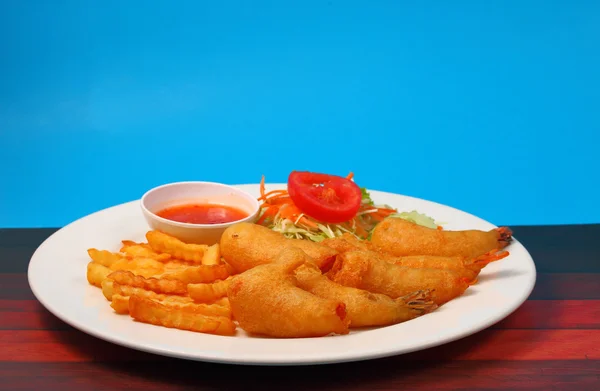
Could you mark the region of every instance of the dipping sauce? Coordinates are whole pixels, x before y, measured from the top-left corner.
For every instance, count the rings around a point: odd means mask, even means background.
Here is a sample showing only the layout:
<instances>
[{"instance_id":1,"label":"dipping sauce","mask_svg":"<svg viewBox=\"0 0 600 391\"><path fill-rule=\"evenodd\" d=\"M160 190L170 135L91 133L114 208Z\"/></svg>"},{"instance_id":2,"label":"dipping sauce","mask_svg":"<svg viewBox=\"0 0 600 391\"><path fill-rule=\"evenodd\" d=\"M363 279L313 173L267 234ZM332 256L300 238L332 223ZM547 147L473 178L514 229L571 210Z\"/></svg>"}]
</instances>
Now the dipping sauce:
<instances>
[{"instance_id":1,"label":"dipping sauce","mask_svg":"<svg viewBox=\"0 0 600 391\"><path fill-rule=\"evenodd\" d=\"M213 204L186 204L170 207L162 210L155 214L163 218L178 222L196 224L215 224L228 223L243 219L250 215L242 210L232 206Z\"/></svg>"}]
</instances>

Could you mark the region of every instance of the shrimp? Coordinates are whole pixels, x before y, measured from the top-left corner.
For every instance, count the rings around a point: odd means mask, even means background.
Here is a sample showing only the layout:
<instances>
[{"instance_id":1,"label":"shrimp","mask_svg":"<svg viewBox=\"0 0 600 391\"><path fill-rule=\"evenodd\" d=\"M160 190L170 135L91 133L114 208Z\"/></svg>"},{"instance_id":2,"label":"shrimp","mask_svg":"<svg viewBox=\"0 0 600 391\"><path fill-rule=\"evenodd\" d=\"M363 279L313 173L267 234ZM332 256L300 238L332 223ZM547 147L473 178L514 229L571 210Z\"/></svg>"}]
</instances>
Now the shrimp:
<instances>
[{"instance_id":1,"label":"shrimp","mask_svg":"<svg viewBox=\"0 0 600 391\"><path fill-rule=\"evenodd\" d=\"M333 266L327 275L332 281L342 285L361 289L376 293L384 294L394 299L421 290L432 290L432 300L436 305L441 305L463 294L471 282L460 273L454 270L425 268L412 268L394 264L378 257L376 253L360 251L350 251L338 256Z\"/></svg>"},{"instance_id":2,"label":"shrimp","mask_svg":"<svg viewBox=\"0 0 600 391\"><path fill-rule=\"evenodd\" d=\"M426 290L415 292L411 294L394 300L385 295L373 293L355 288L343 286L332 281L321 273L319 269L309 263L306 263L294 271L299 287L319 297L342 301L346 306L347 315L350 321L350 328L372 326L385 326L408 321L432 311L438 307L431 300L431 292Z\"/></svg>"},{"instance_id":3,"label":"shrimp","mask_svg":"<svg viewBox=\"0 0 600 391\"><path fill-rule=\"evenodd\" d=\"M351 235L345 234L339 237L324 240L322 244L331 247L341 253L352 251L361 251L364 256L371 252L370 256L376 256L388 262L407 267L416 268L421 268L444 269L454 270L470 281L474 282L483 268L491 262L496 261L508 256L508 251L503 251L499 252L493 251L476 258L470 259L459 256L446 257L448 256L416 255L397 257L378 249L370 242L357 239Z\"/></svg>"},{"instance_id":4,"label":"shrimp","mask_svg":"<svg viewBox=\"0 0 600 391\"><path fill-rule=\"evenodd\" d=\"M323 270L328 270L335 259L337 252L331 248L308 240L288 239L281 234L259 225L248 223L238 223L227 228L222 235L220 243L222 257L239 273L246 271L257 265L266 264L275 262L281 250L285 248L296 247L302 250Z\"/></svg>"},{"instance_id":5,"label":"shrimp","mask_svg":"<svg viewBox=\"0 0 600 391\"><path fill-rule=\"evenodd\" d=\"M495 250L473 259L469 259L459 256L446 257L442 256L417 255L402 257L386 257L385 260L398 265L415 268L426 268L452 270L459 273L471 283L475 282L481 270L490 263L501 259L509 255L507 251L497 252Z\"/></svg>"},{"instance_id":6,"label":"shrimp","mask_svg":"<svg viewBox=\"0 0 600 391\"><path fill-rule=\"evenodd\" d=\"M281 251L275 263L259 265L243 273L233 277L227 291L233 315L238 322L240 327L249 333L274 337L294 338L326 336L332 333L345 334L349 332L349 319L346 313L346 306L341 300L319 297L298 287L296 279L291 273L307 260L306 255L302 250L295 248L288 248Z\"/></svg>"},{"instance_id":7,"label":"shrimp","mask_svg":"<svg viewBox=\"0 0 600 391\"><path fill-rule=\"evenodd\" d=\"M445 256L460 256L467 259L473 259L495 250L500 250L507 246L512 240L512 232L507 226L487 231L474 230L456 231L437 230L421 226L406 220L398 218L391 218L383 221L374 228L371 241L374 246L384 251L396 256L422 255Z\"/></svg>"}]
</instances>

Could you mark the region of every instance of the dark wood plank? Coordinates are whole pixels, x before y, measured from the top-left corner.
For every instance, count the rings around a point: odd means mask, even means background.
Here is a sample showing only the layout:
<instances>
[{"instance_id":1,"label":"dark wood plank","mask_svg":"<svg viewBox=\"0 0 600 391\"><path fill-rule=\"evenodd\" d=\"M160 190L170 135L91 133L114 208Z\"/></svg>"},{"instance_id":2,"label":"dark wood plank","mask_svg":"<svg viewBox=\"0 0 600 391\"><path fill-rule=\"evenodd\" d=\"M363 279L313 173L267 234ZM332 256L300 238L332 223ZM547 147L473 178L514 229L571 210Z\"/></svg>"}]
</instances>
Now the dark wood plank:
<instances>
[{"instance_id":1,"label":"dark wood plank","mask_svg":"<svg viewBox=\"0 0 600 391\"><path fill-rule=\"evenodd\" d=\"M516 226L512 227L514 235L528 250L532 256L540 273L600 273L600 247L597 240L600 236L600 223L591 225L563 225L541 226Z\"/></svg>"},{"instance_id":2,"label":"dark wood plank","mask_svg":"<svg viewBox=\"0 0 600 391\"><path fill-rule=\"evenodd\" d=\"M512 226L515 236L530 252L540 273L600 273L600 262L596 262L600 257L600 248L596 242L600 234L600 224L588 224L584 225L527 226ZM21 273L26 272L28 263L35 249L48 237L55 232L57 228L37 228L33 229L0 229L0 273Z\"/></svg>"},{"instance_id":3,"label":"dark wood plank","mask_svg":"<svg viewBox=\"0 0 600 391\"><path fill-rule=\"evenodd\" d=\"M344 391L373 390L462 390L469 389L502 390L510 389L525 390L593 390L600 385L600 361L529 361L523 362L499 361L437 361L413 363L394 358L365 362L306 367L267 367L233 366L184 361L172 359L157 363L134 363L122 362L100 363L0 363L0 389L12 390L25 389L63 390L67 389L168 391L175 390L243 390L256 388L267 391L336 390Z\"/></svg>"},{"instance_id":4,"label":"dark wood plank","mask_svg":"<svg viewBox=\"0 0 600 391\"><path fill-rule=\"evenodd\" d=\"M0 273L26 273L30 258L38 246L52 234L56 232L57 228L27 228L23 229L0 229Z\"/></svg>"},{"instance_id":5,"label":"dark wood plank","mask_svg":"<svg viewBox=\"0 0 600 391\"><path fill-rule=\"evenodd\" d=\"M488 329L474 335L449 344L404 356L408 360L452 359L457 360L573 360L600 359L600 330L496 330ZM147 359L141 352L131 351L105 342L77 331L21 330L0 330L0 361L12 361L71 362L133 360L137 357Z\"/></svg>"},{"instance_id":6,"label":"dark wood plank","mask_svg":"<svg viewBox=\"0 0 600 391\"><path fill-rule=\"evenodd\" d=\"M35 297L30 289L26 273L7 273L5 274L0 274L0 300L35 300Z\"/></svg>"},{"instance_id":7,"label":"dark wood plank","mask_svg":"<svg viewBox=\"0 0 600 391\"><path fill-rule=\"evenodd\" d=\"M596 300L600 299L600 273L538 273L535 286L529 299L542 300Z\"/></svg>"},{"instance_id":8,"label":"dark wood plank","mask_svg":"<svg viewBox=\"0 0 600 391\"><path fill-rule=\"evenodd\" d=\"M512 314L504 320L493 326L494 329L600 329L600 300L567 300L563 301L553 300L532 300L526 302ZM36 300L0 300L0 330L71 330L71 327L51 314Z\"/></svg>"}]
</instances>

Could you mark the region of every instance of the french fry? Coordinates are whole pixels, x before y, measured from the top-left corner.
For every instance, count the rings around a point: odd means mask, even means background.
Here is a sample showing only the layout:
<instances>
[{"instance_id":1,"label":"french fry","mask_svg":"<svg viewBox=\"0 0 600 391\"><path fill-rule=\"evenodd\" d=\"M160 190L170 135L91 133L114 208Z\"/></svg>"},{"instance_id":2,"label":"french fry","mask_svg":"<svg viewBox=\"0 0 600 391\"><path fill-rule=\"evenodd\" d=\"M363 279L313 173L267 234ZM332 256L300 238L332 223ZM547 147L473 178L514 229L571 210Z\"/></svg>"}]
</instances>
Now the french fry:
<instances>
[{"instance_id":1,"label":"french fry","mask_svg":"<svg viewBox=\"0 0 600 391\"><path fill-rule=\"evenodd\" d=\"M129 312L129 297L116 294L113 294L110 306L113 308L116 313L121 314L128 314Z\"/></svg>"},{"instance_id":2,"label":"french fry","mask_svg":"<svg viewBox=\"0 0 600 391\"><path fill-rule=\"evenodd\" d=\"M116 271L109 274L108 277L118 284L122 285L126 285L152 291L158 293L180 295L187 295L187 284L180 281L152 278L145 278L141 276L137 276L129 271Z\"/></svg>"},{"instance_id":3,"label":"french fry","mask_svg":"<svg viewBox=\"0 0 600 391\"><path fill-rule=\"evenodd\" d=\"M223 297L223 298L217 300L212 304L216 305L219 305L224 307L231 308L230 302L228 297Z\"/></svg>"},{"instance_id":4,"label":"french fry","mask_svg":"<svg viewBox=\"0 0 600 391\"><path fill-rule=\"evenodd\" d=\"M194 301L202 303L211 303L223 297L227 296L227 291L230 282L230 278L224 280L220 280L212 283L208 283L188 284L187 288L190 296Z\"/></svg>"},{"instance_id":5,"label":"french fry","mask_svg":"<svg viewBox=\"0 0 600 391\"><path fill-rule=\"evenodd\" d=\"M167 261L172 258L170 254L163 253L159 253L154 251L149 244L145 243L137 243L132 241L124 240L122 242L123 246L120 251L130 258L136 258L138 257L155 259L155 260L163 262Z\"/></svg>"},{"instance_id":6,"label":"french fry","mask_svg":"<svg viewBox=\"0 0 600 391\"><path fill-rule=\"evenodd\" d=\"M164 262L164 272L168 272L185 269L191 266L195 266L195 264L186 261L174 259L171 259L171 260Z\"/></svg>"},{"instance_id":7,"label":"french fry","mask_svg":"<svg viewBox=\"0 0 600 391\"><path fill-rule=\"evenodd\" d=\"M107 267L111 267L114 263L123 259L123 255L105 250L100 250L93 248L88 249L88 254L93 261L97 263Z\"/></svg>"},{"instance_id":8,"label":"french fry","mask_svg":"<svg viewBox=\"0 0 600 391\"><path fill-rule=\"evenodd\" d=\"M218 280L224 280L230 275L225 265L199 265L197 266L193 266L180 270L162 274L161 277L168 280L177 280L187 284L206 283Z\"/></svg>"},{"instance_id":9,"label":"french fry","mask_svg":"<svg viewBox=\"0 0 600 391\"><path fill-rule=\"evenodd\" d=\"M100 288L116 314L130 314L132 318L138 321L166 327L222 335L234 335L236 329L230 304L226 296L229 277L234 271L221 257L219 243L212 246L189 244L158 231L147 232L148 243L139 243L123 239L120 252L114 252L92 248L87 251L92 261L87 264L87 279L90 284ZM192 284L189 289L197 300L192 298L188 292L188 284Z\"/></svg>"},{"instance_id":10,"label":"french fry","mask_svg":"<svg viewBox=\"0 0 600 391\"><path fill-rule=\"evenodd\" d=\"M202 260L202 264L205 265L218 265L221 263L220 248L218 243L217 243L207 248L209 249L204 253Z\"/></svg>"},{"instance_id":11,"label":"french fry","mask_svg":"<svg viewBox=\"0 0 600 391\"><path fill-rule=\"evenodd\" d=\"M236 327L231 319L223 316L208 316L193 312L194 311L184 307L174 307L168 304L159 303L152 300L133 295L129 299L129 312L131 317L138 321L166 327L205 333L221 335L234 335Z\"/></svg>"},{"instance_id":12,"label":"french fry","mask_svg":"<svg viewBox=\"0 0 600 391\"><path fill-rule=\"evenodd\" d=\"M135 258L131 259L127 258L125 258L113 263L110 267L110 269L115 271L119 270L123 270L130 271L134 274L147 278L151 277L156 276L163 273L165 269L164 264L154 259L150 258Z\"/></svg>"},{"instance_id":13,"label":"french fry","mask_svg":"<svg viewBox=\"0 0 600 391\"><path fill-rule=\"evenodd\" d=\"M112 270L107 267L93 261L87 264L87 279L90 284L100 288L103 280L107 278L107 276L111 274ZM187 287L186 290L187 293Z\"/></svg>"},{"instance_id":14,"label":"french fry","mask_svg":"<svg viewBox=\"0 0 600 391\"><path fill-rule=\"evenodd\" d=\"M207 245L193 244L188 244L183 242L178 239L168 235L159 231L149 231L146 235L149 244L154 251L160 253L166 253L175 258L197 263L201 263L205 252L207 251L208 247Z\"/></svg>"},{"instance_id":15,"label":"french fry","mask_svg":"<svg viewBox=\"0 0 600 391\"><path fill-rule=\"evenodd\" d=\"M128 307L124 303L130 297L135 296L151 300L174 308L187 310L186 311L209 316L218 316L231 317L231 309L225 306L213 304L199 304L195 303L188 297L182 296L158 294L158 293L124 285L114 284L114 290L113 297L118 297L119 302L115 305L119 313L127 313L122 311L128 311Z\"/></svg>"},{"instance_id":16,"label":"french fry","mask_svg":"<svg viewBox=\"0 0 600 391\"><path fill-rule=\"evenodd\" d=\"M102 292L104 296L105 296L107 300L111 301L114 293L114 281L108 278L106 278L102 281L101 286Z\"/></svg>"},{"instance_id":17,"label":"french fry","mask_svg":"<svg viewBox=\"0 0 600 391\"><path fill-rule=\"evenodd\" d=\"M162 302L165 301L170 303L183 305L188 304L193 304L194 302L191 298L187 296L173 295L168 295L154 292L154 291L147 290L137 287L126 285L122 285L114 282L113 294L117 294L123 296L134 296L134 295Z\"/></svg>"},{"instance_id":18,"label":"french fry","mask_svg":"<svg viewBox=\"0 0 600 391\"><path fill-rule=\"evenodd\" d=\"M189 312L205 315L214 316L220 316L231 317L231 308L225 306L214 304L197 304L190 298L186 296L167 295L150 291L143 289L130 286L113 283L113 288L112 297L117 297L118 301L113 308L120 313L126 313L130 310L126 303L132 295L155 301L162 304L170 306L174 308L182 308Z\"/></svg>"}]
</instances>

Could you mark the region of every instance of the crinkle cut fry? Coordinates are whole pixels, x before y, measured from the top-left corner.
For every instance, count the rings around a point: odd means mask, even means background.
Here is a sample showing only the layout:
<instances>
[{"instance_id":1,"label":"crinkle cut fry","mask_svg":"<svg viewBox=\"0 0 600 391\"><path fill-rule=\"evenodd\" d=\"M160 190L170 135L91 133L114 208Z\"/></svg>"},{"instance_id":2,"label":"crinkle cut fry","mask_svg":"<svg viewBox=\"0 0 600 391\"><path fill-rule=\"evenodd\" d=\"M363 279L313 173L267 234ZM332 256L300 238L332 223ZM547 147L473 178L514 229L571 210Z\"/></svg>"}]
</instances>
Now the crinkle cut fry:
<instances>
[{"instance_id":1,"label":"crinkle cut fry","mask_svg":"<svg viewBox=\"0 0 600 391\"><path fill-rule=\"evenodd\" d=\"M170 280L177 280L187 284L207 283L219 280L223 280L229 277L228 267L223 264L218 265L202 265L187 267L187 268L171 272L165 273L160 277Z\"/></svg>"},{"instance_id":2,"label":"crinkle cut fry","mask_svg":"<svg viewBox=\"0 0 600 391\"><path fill-rule=\"evenodd\" d=\"M114 288L113 296L115 303L110 305L119 313L127 313L128 309L127 303L130 297L135 296L155 301L162 304L167 305L171 308L178 310L185 310L189 312L209 316L221 316L231 318L231 310L229 307L217 304L201 304L195 303L189 297L170 295L158 294L154 292L124 285L114 284ZM125 310L118 310L124 306Z\"/></svg>"},{"instance_id":3,"label":"crinkle cut fry","mask_svg":"<svg viewBox=\"0 0 600 391\"><path fill-rule=\"evenodd\" d=\"M236 327L232 320L226 317L220 316L208 316L196 313L183 308L173 308L168 305L134 295L129 298L129 312L131 317L138 321L170 328L174 328L191 331L221 335L234 335Z\"/></svg>"},{"instance_id":4,"label":"crinkle cut fry","mask_svg":"<svg viewBox=\"0 0 600 391\"><path fill-rule=\"evenodd\" d=\"M111 274L112 270L107 267L93 261L88 263L87 268L87 272L86 276L89 284L97 287L101 287L102 282Z\"/></svg>"},{"instance_id":5,"label":"crinkle cut fry","mask_svg":"<svg viewBox=\"0 0 600 391\"><path fill-rule=\"evenodd\" d=\"M200 264L202 261L204 254L208 250L208 245L194 244L189 244L171 236L159 231L149 231L146 235L149 244L153 250L159 253L166 253L175 258Z\"/></svg>"},{"instance_id":6,"label":"crinkle cut fry","mask_svg":"<svg viewBox=\"0 0 600 391\"><path fill-rule=\"evenodd\" d=\"M154 278L146 278L134 275L132 272L126 271L116 271L108 275L108 277L117 283L123 285L127 285L140 288L158 293L181 295L187 295L187 284L180 281Z\"/></svg>"},{"instance_id":7,"label":"crinkle cut fry","mask_svg":"<svg viewBox=\"0 0 600 391\"><path fill-rule=\"evenodd\" d=\"M190 296L194 301L199 302L208 303L213 302L219 299L227 296L227 290L230 283L231 279L230 277L225 280L216 281L212 283L208 283L188 284L188 292Z\"/></svg>"}]
</instances>

